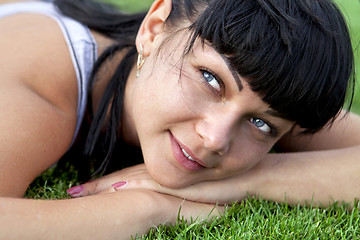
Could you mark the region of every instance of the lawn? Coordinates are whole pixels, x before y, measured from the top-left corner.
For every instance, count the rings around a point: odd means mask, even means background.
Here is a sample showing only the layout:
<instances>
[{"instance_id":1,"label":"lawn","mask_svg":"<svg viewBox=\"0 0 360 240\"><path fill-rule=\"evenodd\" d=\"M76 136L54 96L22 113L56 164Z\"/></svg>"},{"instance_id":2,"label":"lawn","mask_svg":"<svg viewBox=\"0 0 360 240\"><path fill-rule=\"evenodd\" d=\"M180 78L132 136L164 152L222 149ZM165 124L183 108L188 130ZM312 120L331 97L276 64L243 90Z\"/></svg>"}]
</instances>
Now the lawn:
<instances>
[{"instance_id":1,"label":"lawn","mask_svg":"<svg viewBox=\"0 0 360 240\"><path fill-rule=\"evenodd\" d=\"M202 224L180 221L176 226L161 226L151 229L148 235L139 238L143 239L360 239L360 214L358 206L350 210L343 204L337 203L327 208L292 206L259 199L249 199L234 205L225 213L223 217L206 224ZM26 194L26 198L49 199L69 198L65 192L67 188L77 184L77 173L69 163L66 167L60 169L56 168L49 169L35 180L29 188ZM360 2L356 0L337 0L349 22L352 37L355 47L360 41ZM139 11L152 2L148 0L130 1L121 0L123 1L109 0L115 2L121 2L120 5L128 11ZM358 99L360 95L356 95L353 110L355 112L360 113L360 103ZM359 69L359 50L355 50L357 69Z\"/></svg>"},{"instance_id":2,"label":"lawn","mask_svg":"<svg viewBox=\"0 0 360 240\"><path fill-rule=\"evenodd\" d=\"M360 44L360 0L336 0L349 24L349 27L353 44L354 50L355 59L356 73L358 76L360 73L360 48L359 50ZM356 92L354 104L352 108L352 111L360 114L360 89L358 85ZM359 86L360 82L359 77L357 78Z\"/></svg>"}]
</instances>

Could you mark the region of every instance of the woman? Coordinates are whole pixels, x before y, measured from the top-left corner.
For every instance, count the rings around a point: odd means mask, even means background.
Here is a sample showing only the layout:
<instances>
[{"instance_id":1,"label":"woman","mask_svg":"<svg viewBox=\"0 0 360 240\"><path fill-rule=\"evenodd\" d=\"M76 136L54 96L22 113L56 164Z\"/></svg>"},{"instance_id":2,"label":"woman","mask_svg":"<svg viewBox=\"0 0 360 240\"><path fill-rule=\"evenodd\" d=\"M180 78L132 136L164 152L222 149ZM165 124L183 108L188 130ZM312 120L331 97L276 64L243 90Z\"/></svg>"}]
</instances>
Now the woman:
<instances>
[{"instance_id":1,"label":"woman","mask_svg":"<svg viewBox=\"0 0 360 240\"><path fill-rule=\"evenodd\" d=\"M344 119L342 110L352 74L353 57L351 45L345 22L334 4L327 0L309 1L272 1L268 0L248 1L198 1L155 0L147 14L125 16L103 5L84 1L55 1L51 3L29 1L0 5L1 53L1 85L0 104L4 118L0 119L1 143L0 205L1 237L8 239L13 238L115 238L144 233L152 226L177 220L179 206L184 217L208 216L217 202L223 204L241 200L248 194L276 200L294 203L314 200L325 205L334 200L352 201L360 194L354 190L359 183L357 154L360 138L351 134L360 128L360 119L350 113ZM144 162L68 190L73 197L90 196L60 201L39 201L20 199L27 187L37 175L55 163L65 154L70 155L79 149L84 150L86 157L103 160L95 174L104 171L108 163L124 161L124 151L130 145L141 149ZM280 151L296 153L268 154L275 144ZM137 164L129 156L128 165Z\"/></svg>"}]
</instances>

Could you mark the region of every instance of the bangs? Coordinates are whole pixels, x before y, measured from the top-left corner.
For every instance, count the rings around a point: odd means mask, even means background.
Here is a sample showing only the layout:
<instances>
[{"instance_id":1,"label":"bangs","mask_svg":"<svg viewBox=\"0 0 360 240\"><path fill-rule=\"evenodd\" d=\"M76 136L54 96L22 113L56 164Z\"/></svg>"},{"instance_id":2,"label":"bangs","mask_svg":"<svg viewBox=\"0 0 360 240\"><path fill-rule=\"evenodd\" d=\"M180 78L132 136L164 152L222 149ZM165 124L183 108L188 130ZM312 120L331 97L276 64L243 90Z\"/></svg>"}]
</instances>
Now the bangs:
<instances>
[{"instance_id":1,"label":"bangs","mask_svg":"<svg viewBox=\"0 0 360 240\"><path fill-rule=\"evenodd\" d=\"M337 116L345 101L350 78L353 73L353 55L351 43L347 27L340 12L334 4L324 0L320 1L300 0L287 1L251 0L214 0L190 27L193 34L190 40L188 52L197 38L210 43L220 53L224 54L233 68L243 77L247 78L252 89L273 109L277 111L287 119L294 121L309 132L316 132ZM350 91L351 99L354 91ZM354 85L354 78L350 84Z\"/></svg>"}]
</instances>

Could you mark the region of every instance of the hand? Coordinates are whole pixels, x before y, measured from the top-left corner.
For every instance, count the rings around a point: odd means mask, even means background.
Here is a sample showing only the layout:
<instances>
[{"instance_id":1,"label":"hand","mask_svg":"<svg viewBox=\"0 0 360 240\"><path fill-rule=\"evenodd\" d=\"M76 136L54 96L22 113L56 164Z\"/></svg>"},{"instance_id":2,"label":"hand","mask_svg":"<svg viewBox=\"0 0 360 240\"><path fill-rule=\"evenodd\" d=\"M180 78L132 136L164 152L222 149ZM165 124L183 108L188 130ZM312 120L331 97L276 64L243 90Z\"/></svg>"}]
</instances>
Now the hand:
<instances>
[{"instance_id":1,"label":"hand","mask_svg":"<svg viewBox=\"0 0 360 240\"><path fill-rule=\"evenodd\" d=\"M212 217L221 215L224 211L225 207L218 204L200 203L201 202L190 201L181 196L181 190L178 190L179 194L176 196L163 191L163 193L156 190L157 186L160 190L177 191L176 189L172 189L161 187L158 183L154 181L148 173L144 164L138 165L115 172L79 186L73 187L76 189L80 189L81 191L71 195L74 197L80 197L94 195L104 195L108 193L117 195L128 196L135 193L142 194L146 193L146 196L150 196L151 201L146 197L135 198L132 202L139 204L144 201L147 202L147 206L157 209L153 211L161 211L157 215L160 217L163 224L176 222L178 216L182 217L186 220L206 221L211 219ZM126 183L121 187L116 187L117 183Z\"/></svg>"},{"instance_id":2,"label":"hand","mask_svg":"<svg viewBox=\"0 0 360 240\"><path fill-rule=\"evenodd\" d=\"M147 172L145 164L141 164L126 168L98 178L78 186L74 186L66 191L73 197L80 197L109 192L115 192L116 190L112 185L119 182L125 182L131 180L137 180L144 179L142 180L152 179L148 172Z\"/></svg>"},{"instance_id":3,"label":"hand","mask_svg":"<svg viewBox=\"0 0 360 240\"><path fill-rule=\"evenodd\" d=\"M162 186L153 179L148 173L145 164L141 164L115 172L90 182L74 188L82 191L75 191L75 194L71 194L71 191L67 191L74 197L85 196L107 192L120 191L128 189L146 189L178 197L182 199L203 203L222 204L230 204L245 198L248 196L247 189L247 185L245 179L248 173L221 180L201 182L181 189L173 189Z\"/></svg>"},{"instance_id":4,"label":"hand","mask_svg":"<svg viewBox=\"0 0 360 240\"><path fill-rule=\"evenodd\" d=\"M115 183L113 186L116 191L121 191L127 189L150 189L157 192L166 194L178 197L184 199L196 202L203 203L218 204L222 205L229 204L236 202L248 197L249 195L243 183L242 176L239 175L234 177L218 180L201 182L184 188L178 189L168 188L161 185L156 182L152 179L145 179L133 181L128 181L123 185L120 181L117 187Z\"/></svg>"}]
</instances>

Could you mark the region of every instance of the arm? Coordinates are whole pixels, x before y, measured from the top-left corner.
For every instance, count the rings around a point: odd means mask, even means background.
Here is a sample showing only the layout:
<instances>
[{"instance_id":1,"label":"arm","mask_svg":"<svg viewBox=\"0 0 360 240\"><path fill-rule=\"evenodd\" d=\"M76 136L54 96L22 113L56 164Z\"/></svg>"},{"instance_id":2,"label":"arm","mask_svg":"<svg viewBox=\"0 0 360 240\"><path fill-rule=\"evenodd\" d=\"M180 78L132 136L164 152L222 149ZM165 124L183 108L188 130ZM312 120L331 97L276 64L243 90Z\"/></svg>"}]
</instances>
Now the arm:
<instances>
[{"instance_id":1,"label":"arm","mask_svg":"<svg viewBox=\"0 0 360 240\"><path fill-rule=\"evenodd\" d=\"M292 151L292 153L269 154L267 158L259 164L253 170L254 175L259 177L254 186L254 191L262 195L266 198L281 201L286 197L289 203L305 203L305 201L309 203L314 199L314 204L320 203L325 206L335 201L344 201L349 203L353 203L355 199L360 197L360 117L352 113L346 116L342 113L330 129L326 129L312 136L305 136L299 137L296 131L291 135L286 136L279 142L279 146L285 151Z\"/></svg>"},{"instance_id":2,"label":"arm","mask_svg":"<svg viewBox=\"0 0 360 240\"><path fill-rule=\"evenodd\" d=\"M67 48L61 32L55 22L44 16L29 14L8 17L0 20L1 37L0 42L0 51L3 55L0 59L0 107L1 111L0 126L0 196L22 196L28 186L35 177L58 160L66 151L69 146L74 133L76 118L77 89L75 74Z\"/></svg>"},{"instance_id":3,"label":"arm","mask_svg":"<svg viewBox=\"0 0 360 240\"><path fill-rule=\"evenodd\" d=\"M179 209L181 205L181 215L190 220L191 213L194 218L201 214L201 219L205 219L215 206L190 202L166 195L144 190L129 190L125 191L101 194L82 198L62 200L38 200L20 199L0 198L0 239L70 239L128 239L132 236L145 234L150 228L162 224L176 223Z\"/></svg>"},{"instance_id":4,"label":"arm","mask_svg":"<svg viewBox=\"0 0 360 240\"><path fill-rule=\"evenodd\" d=\"M360 160L359 162L360 147L356 146L342 149L332 150L297 153L271 154L263 161L243 176L244 180L252 182L249 190L251 194L258 194L267 199L282 202L286 200L289 204L305 203L317 205L326 206L336 201L354 203L355 198L360 198L360 191L359 187L360 183Z\"/></svg>"}]
</instances>

